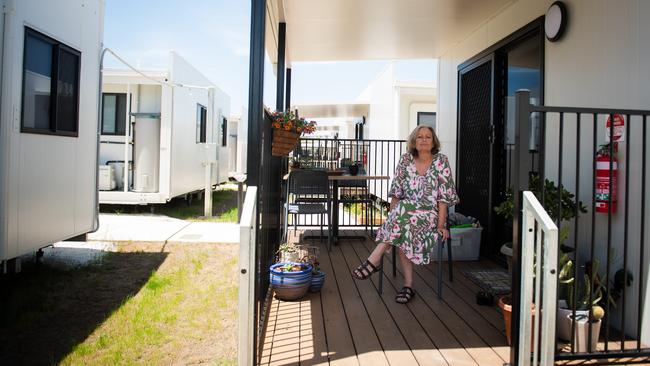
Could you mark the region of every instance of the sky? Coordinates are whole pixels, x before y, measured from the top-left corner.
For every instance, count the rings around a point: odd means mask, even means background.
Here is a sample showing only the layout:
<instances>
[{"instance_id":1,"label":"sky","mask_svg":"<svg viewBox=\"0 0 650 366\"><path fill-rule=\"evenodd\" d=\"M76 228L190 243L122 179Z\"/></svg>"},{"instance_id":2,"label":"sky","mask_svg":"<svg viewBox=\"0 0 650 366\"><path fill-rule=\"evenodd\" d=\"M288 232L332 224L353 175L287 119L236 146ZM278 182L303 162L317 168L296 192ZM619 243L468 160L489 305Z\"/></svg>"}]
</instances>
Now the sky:
<instances>
[{"instance_id":1,"label":"sky","mask_svg":"<svg viewBox=\"0 0 650 366\"><path fill-rule=\"evenodd\" d=\"M241 114L242 107L247 108L248 98L248 83L250 24L250 0L106 0L105 13L104 46L110 48L132 65L145 69L167 69L169 50L177 52L231 98L231 114ZM292 64L292 104L341 103L351 103L388 64L389 60L376 61L297 63ZM396 62L396 78L405 81L436 81L437 64L435 60L411 60ZM265 104L275 106L272 101L275 88L271 83L271 64L266 64ZM105 63L106 67L121 67L123 66L108 54Z\"/></svg>"}]
</instances>

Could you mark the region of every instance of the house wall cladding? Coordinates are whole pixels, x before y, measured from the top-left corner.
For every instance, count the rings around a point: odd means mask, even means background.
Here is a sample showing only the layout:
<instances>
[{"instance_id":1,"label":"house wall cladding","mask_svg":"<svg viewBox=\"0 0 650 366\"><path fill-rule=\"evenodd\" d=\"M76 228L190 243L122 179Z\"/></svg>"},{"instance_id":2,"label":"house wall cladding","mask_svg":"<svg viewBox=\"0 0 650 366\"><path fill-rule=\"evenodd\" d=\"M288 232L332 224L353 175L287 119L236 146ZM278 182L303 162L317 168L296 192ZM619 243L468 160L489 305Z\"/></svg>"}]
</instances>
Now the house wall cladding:
<instances>
[{"instance_id":1,"label":"house wall cladding","mask_svg":"<svg viewBox=\"0 0 650 366\"><path fill-rule=\"evenodd\" d=\"M94 227L96 195L96 151L99 60L103 35L103 1L68 0L55 2L22 0L6 2L7 7L3 26L4 52L2 71L2 107L0 119L0 259L10 259L67 238L91 231ZM77 136L51 135L21 132L25 26L79 52L78 128Z\"/></svg>"},{"instance_id":2,"label":"house wall cladding","mask_svg":"<svg viewBox=\"0 0 650 366\"><path fill-rule=\"evenodd\" d=\"M650 2L639 0L614 1L602 0L566 0L569 16L568 25L563 38L555 43L545 41L545 105L558 106L641 109L650 109L650 43L646 42L650 34ZM542 15L553 1L519 0L495 14L463 41L446 51L441 57L439 65L439 121L457 121L457 108L458 66L465 61ZM628 266L639 268L639 236L640 226L650 227L650 200L646 191L646 221L642 224L638 218L640 209L640 172L649 168L640 166L641 151L640 120L632 118L632 135L619 148L619 197L618 212L612 219L613 272L622 265L622 245L624 225L625 171L630 160L630 205ZM575 191L575 144L576 139L575 116L565 116L564 144L570 147L563 155L562 182L568 190ZM591 216L591 165L580 163L580 198L590 210L585 216ZM456 123L440 127L441 142L446 146L453 167L456 163ZM650 340L650 300L648 282L648 266L644 266L644 289L645 297L642 340L646 345ZM593 121L585 115L580 139L582 162L593 154L591 141ZM558 180L558 149L546 149L546 178ZM549 115L547 121L547 146L556 146L558 142L557 117ZM606 237L607 215L596 214L596 238ZM605 139L605 116L598 119L597 141L600 145ZM606 259L606 241L596 240L596 258ZM578 235L580 242L590 237L590 219L585 221ZM627 300L626 310L630 315L638 302L632 297ZM646 234L644 259L650 259L650 235ZM636 329L637 319L628 316L626 329ZM634 281L630 294L637 294L639 281ZM630 158L625 157L625 143L630 143Z\"/></svg>"}]
</instances>

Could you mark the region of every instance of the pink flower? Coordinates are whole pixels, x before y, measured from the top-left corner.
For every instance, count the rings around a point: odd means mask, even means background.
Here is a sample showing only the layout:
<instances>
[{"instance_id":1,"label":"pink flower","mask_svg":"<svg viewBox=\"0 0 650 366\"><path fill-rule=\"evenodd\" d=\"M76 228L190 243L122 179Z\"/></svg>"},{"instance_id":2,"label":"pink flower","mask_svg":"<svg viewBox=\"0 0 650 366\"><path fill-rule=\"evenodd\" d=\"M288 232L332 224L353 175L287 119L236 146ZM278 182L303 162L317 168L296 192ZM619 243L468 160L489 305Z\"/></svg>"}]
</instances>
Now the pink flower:
<instances>
[{"instance_id":1,"label":"pink flower","mask_svg":"<svg viewBox=\"0 0 650 366\"><path fill-rule=\"evenodd\" d=\"M436 163L436 169L439 171L443 170L444 166L442 162L439 159Z\"/></svg>"},{"instance_id":2,"label":"pink flower","mask_svg":"<svg viewBox=\"0 0 650 366\"><path fill-rule=\"evenodd\" d=\"M417 218L415 216L411 216L410 219L411 224L415 225L417 222Z\"/></svg>"},{"instance_id":3,"label":"pink flower","mask_svg":"<svg viewBox=\"0 0 650 366\"><path fill-rule=\"evenodd\" d=\"M450 174L450 170L449 168L445 168L443 171L443 176L448 177Z\"/></svg>"},{"instance_id":4,"label":"pink flower","mask_svg":"<svg viewBox=\"0 0 650 366\"><path fill-rule=\"evenodd\" d=\"M410 180L409 184L411 189L416 189L418 185L418 184L417 180L413 179L414 180Z\"/></svg>"}]
</instances>

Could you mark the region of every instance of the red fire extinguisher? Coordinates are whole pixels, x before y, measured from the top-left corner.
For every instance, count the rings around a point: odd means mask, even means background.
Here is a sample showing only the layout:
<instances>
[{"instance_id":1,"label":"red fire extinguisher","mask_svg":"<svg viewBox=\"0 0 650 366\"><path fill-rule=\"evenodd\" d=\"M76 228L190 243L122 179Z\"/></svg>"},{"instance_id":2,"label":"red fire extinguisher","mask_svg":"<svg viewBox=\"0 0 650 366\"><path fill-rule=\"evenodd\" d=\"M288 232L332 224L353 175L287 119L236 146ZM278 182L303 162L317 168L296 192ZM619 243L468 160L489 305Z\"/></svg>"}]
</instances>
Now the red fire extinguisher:
<instances>
[{"instance_id":1,"label":"red fire extinguisher","mask_svg":"<svg viewBox=\"0 0 650 366\"><path fill-rule=\"evenodd\" d=\"M596 212L605 213L609 212L610 193L611 195L611 212L616 214L617 202L617 185L618 163L615 155L617 151L617 143L613 144L611 158L610 157L610 149L609 144L601 145L596 155L596 172L595 207ZM610 166L611 168L611 182L610 179Z\"/></svg>"}]
</instances>

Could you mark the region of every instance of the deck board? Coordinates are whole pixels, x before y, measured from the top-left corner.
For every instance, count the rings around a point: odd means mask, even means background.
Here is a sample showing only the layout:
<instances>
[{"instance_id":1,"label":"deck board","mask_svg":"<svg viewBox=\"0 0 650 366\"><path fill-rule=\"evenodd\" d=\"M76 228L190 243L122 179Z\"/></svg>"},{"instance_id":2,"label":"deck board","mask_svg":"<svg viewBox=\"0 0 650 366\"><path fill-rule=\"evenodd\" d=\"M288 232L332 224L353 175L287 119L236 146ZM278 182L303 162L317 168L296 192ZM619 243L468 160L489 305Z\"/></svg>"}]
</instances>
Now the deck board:
<instances>
[{"instance_id":1,"label":"deck board","mask_svg":"<svg viewBox=\"0 0 650 366\"><path fill-rule=\"evenodd\" d=\"M495 306L480 306L475 303L475 293L481 289L462 274L466 269L497 268L495 263L485 260L470 262L453 262L454 280L449 282L446 262L443 266L443 300L437 298L437 263L414 267L414 288L418 294L407 306L394 302L395 293L402 287L403 278L398 266L397 276L392 277L390 253L384 257L383 294L378 293L378 273L365 281L355 280L349 272L368 256L375 245L373 241L352 241L343 239L328 252L325 245L321 247L319 258L321 266L327 277L320 293L309 293L299 301L286 302L272 298L260 361L260 365L417 365L502 366L509 357L509 348L506 344L504 327L500 309ZM303 241L299 229L297 237L292 235L290 239ZM308 241L312 245L321 245L319 241ZM568 362L558 362L558 364L575 364Z\"/></svg>"},{"instance_id":2,"label":"deck board","mask_svg":"<svg viewBox=\"0 0 650 366\"><path fill-rule=\"evenodd\" d=\"M451 292L449 288L443 290L443 298L441 302L437 297L437 280L431 277L429 272L422 272L420 266L414 266L414 273L413 288L418 292L413 302L421 302L426 305L422 313L417 313L417 318L429 321L434 317L440 320L445 329L448 333L447 337L453 337L478 365L502 365L504 361L484 340L482 336L465 319L469 314L458 313L446 302L447 296ZM391 283L393 294L401 288L403 280L398 266L397 277L393 277L390 271L386 271L384 287ZM363 247L355 247L358 251L364 250L359 256L368 255L370 249L374 247L374 243L366 243ZM389 267L391 262L391 256L387 255L385 259L385 266ZM505 338L499 336L495 343L501 341L505 346Z\"/></svg>"}]
</instances>

